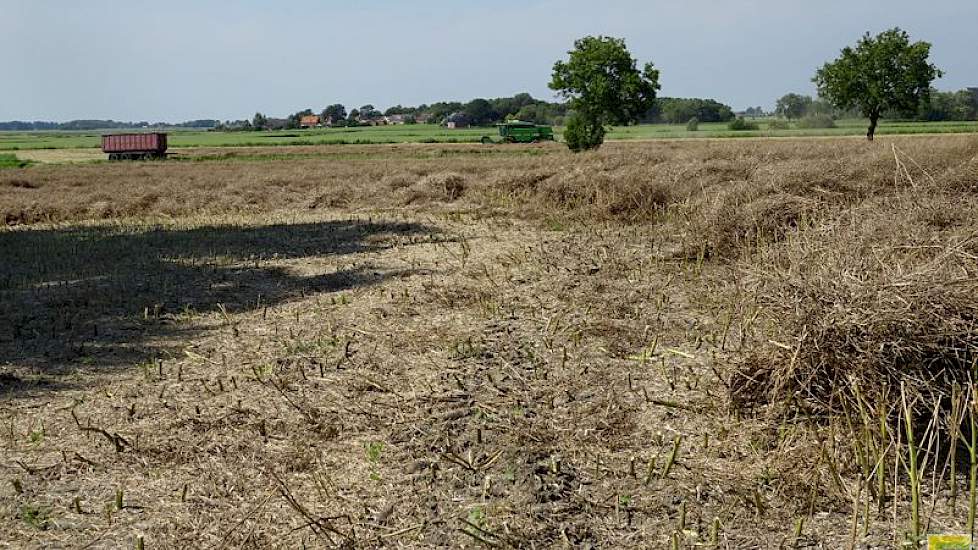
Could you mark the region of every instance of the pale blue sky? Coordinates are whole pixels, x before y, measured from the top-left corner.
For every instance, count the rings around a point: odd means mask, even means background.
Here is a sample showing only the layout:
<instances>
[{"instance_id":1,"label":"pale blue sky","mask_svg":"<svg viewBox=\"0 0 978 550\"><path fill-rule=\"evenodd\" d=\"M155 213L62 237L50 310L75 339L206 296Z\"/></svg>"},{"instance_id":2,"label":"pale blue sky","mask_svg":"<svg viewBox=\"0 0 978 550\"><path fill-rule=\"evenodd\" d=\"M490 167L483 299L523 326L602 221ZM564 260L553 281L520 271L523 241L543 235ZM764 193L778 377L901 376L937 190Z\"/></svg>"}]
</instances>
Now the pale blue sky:
<instances>
[{"instance_id":1,"label":"pale blue sky","mask_svg":"<svg viewBox=\"0 0 978 550\"><path fill-rule=\"evenodd\" d=\"M937 87L946 90L978 85L978 1L974 0L685 0L491 0L349 0L0 0L0 120L66 120L78 118L179 121L200 118L245 118L258 110L274 115L341 102L352 108L368 102L380 107L509 95L525 90L546 100L553 97L547 86L552 65L581 35L602 34L623 37L639 61L651 60L662 70L662 95L715 98L740 109L755 105L772 106L775 99L787 91L814 92L810 79L816 68L863 34L901 25L915 38L933 42L933 60L947 72Z\"/></svg>"}]
</instances>

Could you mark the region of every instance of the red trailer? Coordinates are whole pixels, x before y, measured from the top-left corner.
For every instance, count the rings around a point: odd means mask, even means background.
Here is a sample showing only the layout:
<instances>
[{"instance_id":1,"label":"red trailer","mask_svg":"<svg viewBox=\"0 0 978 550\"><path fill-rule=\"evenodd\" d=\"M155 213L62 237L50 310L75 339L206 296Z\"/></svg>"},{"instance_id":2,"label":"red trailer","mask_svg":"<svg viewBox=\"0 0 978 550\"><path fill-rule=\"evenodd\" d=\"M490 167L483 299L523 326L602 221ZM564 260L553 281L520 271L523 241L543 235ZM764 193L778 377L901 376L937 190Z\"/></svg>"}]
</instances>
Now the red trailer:
<instances>
[{"instance_id":1,"label":"red trailer","mask_svg":"<svg viewBox=\"0 0 978 550\"><path fill-rule=\"evenodd\" d=\"M109 160L132 160L165 159L167 155L167 133L136 133L130 134L102 135L102 150L109 155Z\"/></svg>"}]
</instances>

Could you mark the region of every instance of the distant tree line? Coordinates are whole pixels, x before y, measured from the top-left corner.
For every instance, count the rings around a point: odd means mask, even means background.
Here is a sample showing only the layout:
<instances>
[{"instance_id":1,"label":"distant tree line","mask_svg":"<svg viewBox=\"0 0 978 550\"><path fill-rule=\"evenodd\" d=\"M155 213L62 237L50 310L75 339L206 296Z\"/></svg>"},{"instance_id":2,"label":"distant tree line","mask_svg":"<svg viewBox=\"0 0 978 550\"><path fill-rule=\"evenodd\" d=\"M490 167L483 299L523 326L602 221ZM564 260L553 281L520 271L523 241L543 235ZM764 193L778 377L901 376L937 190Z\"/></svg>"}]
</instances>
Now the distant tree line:
<instances>
[{"instance_id":1,"label":"distant tree line","mask_svg":"<svg viewBox=\"0 0 978 550\"><path fill-rule=\"evenodd\" d=\"M931 121L963 121L978 120L978 89L967 89L954 92L940 92L932 89L928 100L921 106L916 114L919 119Z\"/></svg>"},{"instance_id":2,"label":"distant tree line","mask_svg":"<svg viewBox=\"0 0 978 550\"><path fill-rule=\"evenodd\" d=\"M110 120L77 120L61 123L45 121L14 121L0 122L0 131L49 131L53 130L72 131L88 131L106 129L140 129L173 127L206 129L215 127L221 122L217 120L201 119L174 124L165 122L125 122Z\"/></svg>"},{"instance_id":3,"label":"distant tree line","mask_svg":"<svg viewBox=\"0 0 978 550\"><path fill-rule=\"evenodd\" d=\"M396 105L381 111L369 104L348 111L343 104L333 104L316 113L313 109L304 109L281 119L269 117L259 112L250 120L228 121L219 125L217 129L226 131L281 130L298 129L303 116L318 115L323 122L333 127L352 127L375 124L378 120L396 117L403 124L427 123L432 124L443 124L451 120L462 125L487 126L508 120L517 120L546 125L563 125L571 110L567 103L539 100L525 92L510 97L496 98L477 98L467 102L445 101L415 106ZM642 122L684 124L695 117L701 122L725 122L735 118L731 107L712 99L684 98L660 98L655 100L651 109L638 119Z\"/></svg>"},{"instance_id":4,"label":"distant tree line","mask_svg":"<svg viewBox=\"0 0 978 550\"><path fill-rule=\"evenodd\" d=\"M928 95L923 96L915 109L891 109L881 114L882 118L893 119L929 121L969 121L978 120L978 90L971 89L943 92L931 88ZM862 114L856 109L838 109L826 100L796 93L790 93L778 99L774 115L795 120L817 116L830 116L834 118L858 118Z\"/></svg>"},{"instance_id":5,"label":"distant tree line","mask_svg":"<svg viewBox=\"0 0 978 550\"><path fill-rule=\"evenodd\" d=\"M199 119L179 123L155 122L123 122L111 120L75 120L61 123L45 121L16 121L0 122L0 131L91 131L105 129L197 128L224 131L283 130L299 128L303 116L317 115L335 127L350 127L373 124L378 120L398 116L404 124L426 123L441 124L451 120L474 126L486 126L507 120L519 120L548 125L563 125L571 111L568 104L535 99L527 92L508 97L487 99L479 98L466 102L447 101L408 107L397 105L382 111L369 104L348 111L343 104L329 105L318 113L311 109L303 109L283 118L273 118L257 112L252 119L222 121L211 119ZM916 110L888 111L884 117L894 119L937 121L957 121L978 120L978 90L974 89L946 92L931 89ZM694 119L699 123L731 121L736 117L731 107L713 99L656 97L651 109L638 119L644 123L685 124ZM815 117L854 118L861 116L857 109L838 109L827 100L790 92L778 100L773 115L796 120ZM751 107L743 113L750 118L768 115L761 107Z\"/></svg>"},{"instance_id":6,"label":"distant tree line","mask_svg":"<svg viewBox=\"0 0 978 550\"><path fill-rule=\"evenodd\" d=\"M404 124L426 123L431 124L442 124L451 120L465 125L486 126L507 120L520 120L543 124L560 124L568 109L565 104L537 100L527 93L521 93L511 97L486 99L477 98L467 102L445 101L415 106L396 105L382 111L370 104L349 110L342 104L330 105L317 113L312 109L305 109L291 114L283 120L269 117L259 112L250 120L229 121L218 126L219 130L271 130L298 129L304 116L318 115L322 123L334 127L352 127L385 123L393 118Z\"/></svg>"},{"instance_id":7,"label":"distant tree line","mask_svg":"<svg viewBox=\"0 0 978 550\"><path fill-rule=\"evenodd\" d=\"M641 122L677 124L685 124L695 118L701 123L706 122L726 122L736 118L731 107L712 99L686 98L676 98L664 97L656 99L651 110L642 117Z\"/></svg>"},{"instance_id":8,"label":"distant tree line","mask_svg":"<svg viewBox=\"0 0 978 550\"><path fill-rule=\"evenodd\" d=\"M536 99L526 92L509 97L487 99L477 98L465 103L461 102L438 102L428 105L424 104L414 107L406 107L399 105L387 109L383 114L387 116L400 115L417 118L421 117L429 123L442 124L451 118L469 125L480 126L491 125L501 121L514 119L543 124L556 124L567 112L567 106L561 103L554 103Z\"/></svg>"},{"instance_id":9,"label":"distant tree line","mask_svg":"<svg viewBox=\"0 0 978 550\"><path fill-rule=\"evenodd\" d=\"M396 105L381 111L369 103L348 111L343 104L332 104L318 112L308 108L293 113L284 118L273 118L257 112L251 120L221 121L209 120L191 121L177 125L137 123L116 123L112 121L74 121L70 123L0 123L0 130L135 128L169 126L211 128L222 131L287 130L300 128L302 117L316 115L333 127L370 126L397 116L403 124L427 123L442 124L450 120L463 125L486 126L507 120L518 120L549 125L563 125L571 110L569 104L535 99L527 92L508 97L487 99L477 98L467 102L446 101L416 106ZM713 99L657 97L651 109L638 119L642 123L686 124L695 119L699 123L733 121L736 117L731 107ZM886 118L912 119L933 121L978 119L978 91L942 92L932 90L916 112L886 112ZM855 118L861 116L857 109L839 109L827 100L790 92L778 100L773 115L796 120L820 117L841 118ZM743 115L750 117L768 116L760 106L747 109Z\"/></svg>"},{"instance_id":10,"label":"distant tree line","mask_svg":"<svg viewBox=\"0 0 978 550\"><path fill-rule=\"evenodd\" d=\"M789 93L777 100L774 115L791 120L798 120L818 116L828 116L834 118L860 117L859 112L855 110L848 110L838 109L826 100L796 93Z\"/></svg>"}]
</instances>

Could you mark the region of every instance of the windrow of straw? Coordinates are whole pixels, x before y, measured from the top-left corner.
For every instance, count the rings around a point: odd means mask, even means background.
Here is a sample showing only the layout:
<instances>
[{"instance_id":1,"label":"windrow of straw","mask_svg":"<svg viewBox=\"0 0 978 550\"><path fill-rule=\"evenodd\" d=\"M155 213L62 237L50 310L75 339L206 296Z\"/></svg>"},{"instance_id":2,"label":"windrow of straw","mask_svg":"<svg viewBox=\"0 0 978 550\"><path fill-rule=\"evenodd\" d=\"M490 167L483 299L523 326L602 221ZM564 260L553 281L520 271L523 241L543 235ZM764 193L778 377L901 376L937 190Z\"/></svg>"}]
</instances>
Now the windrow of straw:
<instances>
[{"instance_id":1,"label":"windrow of straw","mask_svg":"<svg viewBox=\"0 0 978 550\"><path fill-rule=\"evenodd\" d=\"M732 386L735 403L750 408L771 404L822 414L837 413L861 399L877 411L899 412L894 400L904 386L915 401L929 405L947 403L953 386L974 381L978 359L978 222L973 215L978 205L976 197L958 196L953 203L937 188L907 190L890 197L870 200L848 211L838 212L807 231L794 232L779 246L765 248L740 267L749 273L767 322L742 360Z\"/></svg>"}]
</instances>

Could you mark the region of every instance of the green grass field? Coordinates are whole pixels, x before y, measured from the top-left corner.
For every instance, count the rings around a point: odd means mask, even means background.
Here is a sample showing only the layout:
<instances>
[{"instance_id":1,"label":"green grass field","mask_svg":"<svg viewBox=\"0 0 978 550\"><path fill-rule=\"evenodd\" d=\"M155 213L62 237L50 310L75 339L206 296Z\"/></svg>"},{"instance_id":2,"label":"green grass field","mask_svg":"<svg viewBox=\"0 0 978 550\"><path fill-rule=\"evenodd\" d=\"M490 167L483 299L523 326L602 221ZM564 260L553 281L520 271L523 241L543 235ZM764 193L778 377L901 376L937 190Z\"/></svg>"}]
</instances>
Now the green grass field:
<instances>
[{"instance_id":1,"label":"green grass field","mask_svg":"<svg viewBox=\"0 0 978 550\"><path fill-rule=\"evenodd\" d=\"M485 135L495 135L495 128L473 128L452 130L432 125L410 125L405 126L370 127L281 131L277 132L211 132L192 130L170 130L170 147L226 147L294 145L413 143L476 143ZM705 138L843 136L865 134L867 121L854 119L837 121L837 129L809 129L767 130L767 122L760 121L760 131L729 131L725 123L702 123L698 132L687 131L685 125L656 124L614 128L607 136L611 140ZM100 146L100 131L88 132L0 132L0 150L62 149L71 148L94 148ZM978 133L978 121L954 122L923 122L883 121L877 133L881 135L930 133Z\"/></svg>"},{"instance_id":2,"label":"green grass field","mask_svg":"<svg viewBox=\"0 0 978 550\"><path fill-rule=\"evenodd\" d=\"M25 160L18 159L16 155L10 154L0 154L0 169L11 168L21 168L26 166L30 164L30 162Z\"/></svg>"}]
</instances>

